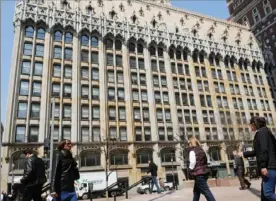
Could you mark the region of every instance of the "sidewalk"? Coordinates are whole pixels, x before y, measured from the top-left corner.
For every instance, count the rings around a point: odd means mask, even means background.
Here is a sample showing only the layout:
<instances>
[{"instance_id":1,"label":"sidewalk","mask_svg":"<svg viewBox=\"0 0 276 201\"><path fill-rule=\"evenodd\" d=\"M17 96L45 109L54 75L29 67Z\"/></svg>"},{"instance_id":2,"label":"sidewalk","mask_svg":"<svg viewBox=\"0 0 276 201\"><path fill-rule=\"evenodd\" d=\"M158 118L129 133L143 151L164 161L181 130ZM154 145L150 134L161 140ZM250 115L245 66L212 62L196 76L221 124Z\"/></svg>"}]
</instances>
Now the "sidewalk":
<instances>
[{"instance_id":1,"label":"sidewalk","mask_svg":"<svg viewBox=\"0 0 276 201\"><path fill-rule=\"evenodd\" d=\"M220 187L210 188L213 193L217 201L260 201L260 198L261 180L252 180L252 185L250 190L246 190L242 191L237 188L239 187ZM131 195L130 194L129 199L124 199L120 198L120 200L127 201L181 201L191 201L193 197L193 194L192 189L181 189L181 190L166 192L162 194L157 194L135 195ZM200 200L201 201L206 201L206 200L203 195Z\"/></svg>"}]
</instances>

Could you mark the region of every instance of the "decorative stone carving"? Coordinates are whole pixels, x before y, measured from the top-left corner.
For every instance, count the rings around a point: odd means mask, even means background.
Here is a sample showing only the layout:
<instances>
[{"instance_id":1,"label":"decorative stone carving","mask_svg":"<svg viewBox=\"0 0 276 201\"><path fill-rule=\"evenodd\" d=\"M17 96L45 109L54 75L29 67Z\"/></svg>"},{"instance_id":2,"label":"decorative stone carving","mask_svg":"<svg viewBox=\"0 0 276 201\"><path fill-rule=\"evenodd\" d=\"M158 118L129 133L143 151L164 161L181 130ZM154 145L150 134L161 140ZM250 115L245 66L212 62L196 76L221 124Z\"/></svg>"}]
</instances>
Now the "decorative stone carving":
<instances>
[{"instance_id":1,"label":"decorative stone carving","mask_svg":"<svg viewBox=\"0 0 276 201\"><path fill-rule=\"evenodd\" d=\"M69 9L63 10L55 8L52 8L51 4L46 5L42 4L30 4L23 2L16 5L16 9L14 19L14 26L17 27L23 22L30 19L36 23L39 21L44 22L51 30L54 26L59 25L63 27L70 26L78 33L85 28L91 32L95 30L101 34L101 37L104 37L106 33L121 34L127 41L131 36L138 40L140 38L144 40L148 43L152 40L165 43L169 47L171 45L188 46L192 52L193 48L202 49L209 53L210 49L217 51L224 52L229 55L235 55L235 57L247 57L253 60L254 59L257 61L262 60L262 57L257 46L253 50L245 41L245 44L240 44L241 48L233 48L233 46L230 42L235 42L235 38L233 41L228 41L228 34L230 25L225 25L225 30L222 35L220 41L213 41L209 45L209 41L199 37L198 33L200 33L200 18L197 22L190 30L187 27L184 32L176 29L172 30L166 30L166 32L162 33L156 30L158 23L155 17L150 21L140 27L132 26L126 22L131 19L118 20L109 22L104 14L100 14L100 17L92 17L88 15L84 15L77 9L73 12ZM180 19L180 24L181 26L185 24L185 20L188 20L188 14L184 14L184 17ZM240 34L239 44L247 38L241 38L241 29L236 35ZM118 16L114 9L114 17L118 18ZM102 6L103 1L99 0L98 1ZM146 9L150 9L149 3ZM213 27L215 28L216 24L214 23ZM106 25L104 19L106 19Z\"/></svg>"},{"instance_id":2,"label":"decorative stone carving","mask_svg":"<svg viewBox=\"0 0 276 201\"><path fill-rule=\"evenodd\" d=\"M119 6L121 12L124 12L125 10L123 3L121 1L121 4Z\"/></svg>"}]
</instances>

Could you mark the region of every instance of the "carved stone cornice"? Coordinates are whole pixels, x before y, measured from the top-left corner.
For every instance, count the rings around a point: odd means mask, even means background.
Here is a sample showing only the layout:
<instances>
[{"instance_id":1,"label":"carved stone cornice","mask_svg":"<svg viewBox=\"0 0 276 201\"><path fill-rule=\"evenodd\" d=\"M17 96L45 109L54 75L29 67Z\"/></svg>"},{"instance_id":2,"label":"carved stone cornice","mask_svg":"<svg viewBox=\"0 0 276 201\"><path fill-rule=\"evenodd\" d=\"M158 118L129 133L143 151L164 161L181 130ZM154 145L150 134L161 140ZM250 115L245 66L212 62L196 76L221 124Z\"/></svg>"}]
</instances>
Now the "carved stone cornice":
<instances>
[{"instance_id":1,"label":"carved stone cornice","mask_svg":"<svg viewBox=\"0 0 276 201\"><path fill-rule=\"evenodd\" d=\"M32 21L36 23L44 22L50 29L54 29L56 26L60 26L65 29L70 27L78 34L82 32L82 30L87 30L90 32L96 31L103 37L110 33L115 36L120 35L126 41L132 38L137 40L142 39L148 44L154 41L158 44L161 43L168 47L172 45L184 47L188 47L192 52L195 48L203 50L207 53L213 51L218 52L223 56L227 54L231 56L234 55L237 57L246 57L253 61L254 59L259 60L263 63L263 59L259 49L252 49L244 45L237 49L233 44L223 43L220 41L210 41L205 38L192 37L190 31L175 33L175 30L168 30L166 24L162 23L154 28L150 27L149 24L139 25L130 23L127 19L117 20L109 20L104 14L99 17L84 14L78 9L74 10L70 9L60 10L53 6L41 4L34 4L23 2L16 4L16 9L14 17L14 27L18 26L27 21ZM240 27L241 31L244 27Z\"/></svg>"}]
</instances>

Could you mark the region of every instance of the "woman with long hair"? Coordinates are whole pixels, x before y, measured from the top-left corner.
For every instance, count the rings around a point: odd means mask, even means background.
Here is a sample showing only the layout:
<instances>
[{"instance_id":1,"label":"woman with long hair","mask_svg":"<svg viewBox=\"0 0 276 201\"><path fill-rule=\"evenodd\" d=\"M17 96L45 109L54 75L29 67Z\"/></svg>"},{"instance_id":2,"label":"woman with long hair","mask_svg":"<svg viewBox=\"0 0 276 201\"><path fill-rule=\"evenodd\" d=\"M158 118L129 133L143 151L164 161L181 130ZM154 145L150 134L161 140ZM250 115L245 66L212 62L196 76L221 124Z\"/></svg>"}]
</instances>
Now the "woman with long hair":
<instances>
[{"instance_id":1,"label":"woman with long hair","mask_svg":"<svg viewBox=\"0 0 276 201\"><path fill-rule=\"evenodd\" d=\"M194 195L193 197L193 201L199 201L200 197L200 194L203 194L207 200L208 201L215 201L215 199L213 195L208 186L207 182L210 171L208 167L207 157L205 152L201 147L200 143L195 137L191 137L189 140L189 162L189 169L191 173L191 174L194 178L195 182L194 183L194 187L193 191Z\"/></svg>"},{"instance_id":2,"label":"woman with long hair","mask_svg":"<svg viewBox=\"0 0 276 201\"><path fill-rule=\"evenodd\" d=\"M75 191L74 182L74 181L79 179L80 177L76 162L73 157L71 152L72 144L70 140L64 139L59 143L57 147L58 151L54 165L52 183L52 196L56 198L56 200L63 201L78 201L77 196Z\"/></svg>"}]
</instances>

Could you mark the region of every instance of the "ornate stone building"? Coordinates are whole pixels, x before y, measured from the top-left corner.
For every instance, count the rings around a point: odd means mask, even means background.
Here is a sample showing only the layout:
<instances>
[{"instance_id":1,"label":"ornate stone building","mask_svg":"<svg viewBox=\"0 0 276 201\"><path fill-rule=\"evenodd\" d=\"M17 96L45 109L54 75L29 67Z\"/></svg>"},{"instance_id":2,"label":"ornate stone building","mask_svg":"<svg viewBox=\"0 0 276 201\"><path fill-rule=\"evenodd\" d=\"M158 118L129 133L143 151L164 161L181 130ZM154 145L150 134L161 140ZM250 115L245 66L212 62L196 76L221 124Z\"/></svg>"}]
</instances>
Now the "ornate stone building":
<instances>
[{"instance_id":1,"label":"ornate stone building","mask_svg":"<svg viewBox=\"0 0 276 201\"><path fill-rule=\"evenodd\" d=\"M274 103L276 106L276 1L274 0L227 0L230 15L229 20L242 24L250 28L250 29L254 34L258 41L261 48L263 52L265 63L264 65L267 76L268 82L271 88L271 91L274 98Z\"/></svg>"},{"instance_id":2,"label":"ornate stone building","mask_svg":"<svg viewBox=\"0 0 276 201\"><path fill-rule=\"evenodd\" d=\"M172 174L180 183L185 177L185 151L183 152L187 138L194 135L201 140L209 154L211 160L222 168L221 175L228 163L230 150L246 138L250 138L248 123L250 116L258 114L266 116L271 127L275 130L276 117L275 110L263 67L263 57L254 36L245 26L172 7L169 0L152 1L138 0L117 1L51 0L31 0L16 3L14 22L15 33L5 130L3 170L1 180L4 186L12 181L12 174L19 177L22 171L21 149L32 148L43 156L43 141L50 136L51 124L54 124L53 138L57 141L63 138L70 138L74 144L73 152L79 163L80 171L103 171L108 160L110 169L116 169L119 178L128 178L130 183L134 183L147 173L147 160L152 159L158 165L159 176L172 181ZM109 137L116 139L110 150L110 158L106 160L103 150ZM51 114L51 97L55 98L55 112ZM50 121L53 114L55 121Z\"/></svg>"}]
</instances>

